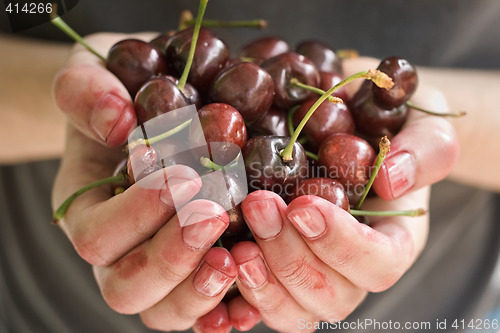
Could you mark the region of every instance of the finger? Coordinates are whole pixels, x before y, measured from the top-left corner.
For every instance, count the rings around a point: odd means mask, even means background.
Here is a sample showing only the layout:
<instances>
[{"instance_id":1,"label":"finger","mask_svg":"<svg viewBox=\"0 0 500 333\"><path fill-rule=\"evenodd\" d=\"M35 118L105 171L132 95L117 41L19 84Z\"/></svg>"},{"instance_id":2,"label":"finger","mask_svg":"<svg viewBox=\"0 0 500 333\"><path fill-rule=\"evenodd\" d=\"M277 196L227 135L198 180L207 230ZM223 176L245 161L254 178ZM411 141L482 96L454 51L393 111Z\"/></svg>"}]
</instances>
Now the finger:
<instances>
[{"instance_id":1,"label":"finger","mask_svg":"<svg viewBox=\"0 0 500 333\"><path fill-rule=\"evenodd\" d=\"M397 217L374 219L370 226L360 223L344 210L321 198L314 196L302 196L291 202L287 210L287 217L300 233L311 250L325 263L344 276L357 286L365 290L376 292L385 290L394 284L413 263L425 245L427 234L428 220L427 216L417 217ZM428 190L424 189L410 194L405 198L390 202L384 206L384 201L380 199L365 202L367 209L397 210L397 207L413 207L416 202L425 202L428 198ZM418 196L420 200L413 200Z\"/></svg>"},{"instance_id":2,"label":"finger","mask_svg":"<svg viewBox=\"0 0 500 333\"><path fill-rule=\"evenodd\" d=\"M226 333L230 332L232 328L230 324L227 308L227 306L225 303L221 303L206 315L200 318L193 327L194 333Z\"/></svg>"},{"instance_id":3,"label":"finger","mask_svg":"<svg viewBox=\"0 0 500 333\"><path fill-rule=\"evenodd\" d=\"M402 129L392 140L391 149L385 160L373 185L375 191L382 199L391 200L401 197L410 191L419 189L444 179L451 171L458 160L459 154L459 144L457 136L451 123L442 117L432 116L426 116L413 111ZM447 108L444 98L438 91L430 88L419 88L413 99L418 102L419 106L432 110L446 112Z\"/></svg>"},{"instance_id":4,"label":"finger","mask_svg":"<svg viewBox=\"0 0 500 333\"><path fill-rule=\"evenodd\" d=\"M260 321L261 316L257 309L252 306L240 295L228 301L228 312L231 324L236 330L241 331L248 331L255 327Z\"/></svg>"},{"instance_id":5,"label":"finger","mask_svg":"<svg viewBox=\"0 0 500 333\"><path fill-rule=\"evenodd\" d=\"M304 320L308 322L314 322L318 317L310 313L298 304L289 293L270 271L264 262L264 255L256 244L252 242L240 242L231 249L231 253L238 267L238 277L236 282L242 295L248 303L258 310L265 324L271 328L281 332L304 332L298 328L298 320Z\"/></svg>"},{"instance_id":6,"label":"finger","mask_svg":"<svg viewBox=\"0 0 500 333\"><path fill-rule=\"evenodd\" d=\"M139 313L159 302L192 273L204 255L221 235L227 227L229 222L227 214L223 208L214 202L206 200L195 200L185 206L149 240L144 242L115 263L109 266L94 266L94 272L104 298L110 307L119 313ZM181 226L182 219L178 216L184 216L186 220Z\"/></svg>"},{"instance_id":7,"label":"finger","mask_svg":"<svg viewBox=\"0 0 500 333\"><path fill-rule=\"evenodd\" d=\"M192 327L199 318L205 315L218 305L235 280L237 275L237 269L234 261L228 251L222 248L211 248L205 255L197 269L185 280L179 285L166 297L152 307L140 313L142 322L149 328L159 330L186 330Z\"/></svg>"},{"instance_id":8,"label":"finger","mask_svg":"<svg viewBox=\"0 0 500 333\"><path fill-rule=\"evenodd\" d=\"M256 191L246 197L242 204L242 210L246 220L263 253L266 261L274 275L300 305L307 310L325 320L342 320L356 308L364 297L364 293L343 276L324 263L314 254L294 227L286 219L286 205L277 194L267 191ZM266 225L262 222L266 220L272 222ZM332 247L328 243L325 247Z\"/></svg>"},{"instance_id":9,"label":"finger","mask_svg":"<svg viewBox=\"0 0 500 333\"><path fill-rule=\"evenodd\" d=\"M136 183L119 195L110 198L104 199L105 194L98 195L94 193L107 191L103 188L90 191L75 200L62 221L61 225L81 257L93 265L105 266L113 262L134 247L149 238L175 214L177 209L184 205L198 193L202 184L198 174L192 169L186 166L176 165L159 170L144 179L155 186L143 187L141 183Z\"/></svg>"},{"instance_id":10,"label":"finger","mask_svg":"<svg viewBox=\"0 0 500 333\"><path fill-rule=\"evenodd\" d=\"M93 54L78 45L76 46L67 66L56 77L53 88L53 93L58 106L74 126L91 138L112 147L118 146L126 142L128 134L136 127L136 117L132 100L129 93L119 79L106 69L104 64ZM109 48L119 40L126 37L122 34L99 34L87 38L90 45L102 54L106 55Z\"/></svg>"}]
</instances>

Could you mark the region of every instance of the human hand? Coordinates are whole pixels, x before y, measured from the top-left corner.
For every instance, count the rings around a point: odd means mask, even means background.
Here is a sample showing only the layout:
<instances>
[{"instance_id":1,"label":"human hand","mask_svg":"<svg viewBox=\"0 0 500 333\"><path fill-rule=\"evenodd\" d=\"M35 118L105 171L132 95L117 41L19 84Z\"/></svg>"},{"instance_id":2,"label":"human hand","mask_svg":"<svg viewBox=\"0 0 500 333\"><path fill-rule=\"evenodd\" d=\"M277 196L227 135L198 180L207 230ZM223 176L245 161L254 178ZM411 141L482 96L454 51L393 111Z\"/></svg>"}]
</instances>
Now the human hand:
<instances>
[{"instance_id":1,"label":"human hand","mask_svg":"<svg viewBox=\"0 0 500 333\"><path fill-rule=\"evenodd\" d=\"M94 274L104 299L114 311L129 314L138 313L147 327L165 330L183 330L192 327L197 319L205 315L218 304L237 276L236 266L228 251L211 247L228 226L228 215L222 207L210 201L200 200L188 203L201 188L201 179L195 171L188 167L175 165L150 175L142 180L153 186L144 187L137 182L120 195L112 196L109 186L100 187L85 193L74 200L59 224L81 257L93 265ZM83 186L111 175L118 162L125 157L120 147L136 124L132 101L125 87L104 66L96 57L76 45L67 65L56 79L54 86L55 99L69 121L66 148L53 191L53 206L57 207L71 194ZM102 54L124 34L100 34L87 39ZM190 221L181 226L179 215Z\"/></svg>"},{"instance_id":2,"label":"human hand","mask_svg":"<svg viewBox=\"0 0 500 333\"><path fill-rule=\"evenodd\" d=\"M409 269L425 246L428 229L428 216L413 217L379 217L370 219L370 226L360 223L345 211L325 200L312 196L299 197L287 206L279 196L271 192L259 191L250 194L243 203L242 210L258 244L247 242L236 245L231 251L239 270L237 283L240 291L247 303L257 309L268 326L279 331L313 331L313 327L319 320L332 321L343 320L361 303L368 292L379 292L388 289ZM369 210L399 210L413 208L428 208L429 194L429 185L445 177L451 170L457 159L459 149L454 130L445 119L412 113L404 128L392 141L391 150L374 185L379 198L373 198L366 201L363 208ZM414 103L428 109L446 112L446 105L443 98L437 91L424 87L420 87L413 99ZM360 59L347 68L355 72L355 68L374 68L378 65L373 59Z\"/></svg>"}]
</instances>

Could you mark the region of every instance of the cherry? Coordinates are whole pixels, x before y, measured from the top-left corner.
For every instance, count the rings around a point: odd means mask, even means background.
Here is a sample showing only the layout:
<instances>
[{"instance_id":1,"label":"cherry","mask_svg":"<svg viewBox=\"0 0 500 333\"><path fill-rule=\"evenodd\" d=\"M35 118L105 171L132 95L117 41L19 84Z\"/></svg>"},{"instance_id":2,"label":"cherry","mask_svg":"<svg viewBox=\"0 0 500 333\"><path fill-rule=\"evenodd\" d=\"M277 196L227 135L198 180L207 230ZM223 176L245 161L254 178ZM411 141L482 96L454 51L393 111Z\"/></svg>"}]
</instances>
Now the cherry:
<instances>
[{"instance_id":1,"label":"cherry","mask_svg":"<svg viewBox=\"0 0 500 333\"><path fill-rule=\"evenodd\" d=\"M135 98L134 105L139 126L147 121L152 119L167 112L189 105L189 103L185 96L173 81L164 76L157 76L146 82L138 92ZM148 133L150 136L152 133Z\"/></svg>"},{"instance_id":2,"label":"cherry","mask_svg":"<svg viewBox=\"0 0 500 333\"><path fill-rule=\"evenodd\" d=\"M275 91L274 102L275 106L280 108L287 109L299 103L312 96L314 93L291 84L290 81L293 77L302 83L311 86L317 86L319 83L319 73L315 65L309 60L303 56L293 52L289 52L278 55L263 62L260 66L270 74L274 82Z\"/></svg>"},{"instance_id":3,"label":"cherry","mask_svg":"<svg viewBox=\"0 0 500 333\"><path fill-rule=\"evenodd\" d=\"M170 42L172 35L176 32L170 32L168 33L163 33L159 35L150 41L149 43L157 48L158 51L164 56L166 56L166 50Z\"/></svg>"},{"instance_id":4,"label":"cherry","mask_svg":"<svg viewBox=\"0 0 500 333\"><path fill-rule=\"evenodd\" d=\"M323 141L318 152L319 163L328 168L328 177L333 178L343 185L348 194L360 194L369 180L371 170L375 156L375 152L368 142L354 135L345 133L338 133L330 136Z\"/></svg>"},{"instance_id":5,"label":"cherry","mask_svg":"<svg viewBox=\"0 0 500 333\"><path fill-rule=\"evenodd\" d=\"M225 65L229 57L229 51L224 42L219 39L208 29L202 28L199 31L198 40L191 69L190 69L188 82L201 92L205 92L209 87L212 81L217 74ZM178 32L171 37L171 40L166 50L167 65L170 73L175 76L181 76L188 60L194 28L189 28Z\"/></svg>"},{"instance_id":6,"label":"cherry","mask_svg":"<svg viewBox=\"0 0 500 333\"><path fill-rule=\"evenodd\" d=\"M257 136L247 141L242 151L243 155L249 188L253 190L271 190L283 196L286 192L286 188L290 188L306 177L307 173L307 159L303 148L298 142L294 142L292 148L292 159L288 161L284 161L281 156L283 149L287 146L290 141L290 137L268 136Z\"/></svg>"},{"instance_id":7,"label":"cherry","mask_svg":"<svg viewBox=\"0 0 500 333\"><path fill-rule=\"evenodd\" d=\"M129 152L129 156L127 162L127 171L129 182L132 184L136 182L150 174L158 169L157 165L157 161L158 155L155 149L149 146L143 145L139 145Z\"/></svg>"},{"instance_id":8,"label":"cherry","mask_svg":"<svg viewBox=\"0 0 500 333\"><path fill-rule=\"evenodd\" d=\"M275 107L271 107L258 121L253 123L249 126L249 130L252 134L252 136L264 135L285 136L289 136L290 134L287 123L286 111L282 110Z\"/></svg>"},{"instance_id":9,"label":"cherry","mask_svg":"<svg viewBox=\"0 0 500 333\"><path fill-rule=\"evenodd\" d=\"M149 78L158 73L166 73L166 66L165 59L158 50L152 45L143 41L135 39L125 39L112 46L108 53L106 64L106 68L118 77L128 90L131 96L134 96L139 89Z\"/></svg>"},{"instance_id":10,"label":"cherry","mask_svg":"<svg viewBox=\"0 0 500 333\"><path fill-rule=\"evenodd\" d=\"M389 109L385 109L380 107L375 103L372 83L366 80L348 103L350 109L356 126L356 130L365 135L374 137L378 137L386 135L391 137L397 134L405 122L408 116L408 108L405 103L397 107Z\"/></svg>"},{"instance_id":11,"label":"cherry","mask_svg":"<svg viewBox=\"0 0 500 333\"><path fill-rule=\"evenodd\" d=\"M382 60L378 67L379 70L387 74L393 79L394 85L390 90L381 89L375 86L372 86L373 94L373 99L378 106L385 109L392 109L400 106L406 103L415 91L418 83L418 78L416 68L408 61L402 58L393 56Z\"/></svg>"},{"instance_id":12,"label":"cherry","mask_svg":"<svg viewBox=\"0 0 500 333\"><path fill-rule=\"evenodd\" d=\"M235 108L227 104L221 103L214 103L206 105L198 111L198 116L200 121L201 127L191 126L189 138L191 147L201 147L208 143L208 150L211 159L215 164L226 165L235 159L245 144L247 139L247 132L243 117ZM208 158L209 156L200 156L200 150L194 150L197 159L204 157Z\"/></svg>"},{"instance_id":13,"label":"cherry","mask_svg":"<svg viewBox=\"0 0 500 333\"><path fill-rule=\"evenodd\" d=\"M274 85L273 80L269 74L258 66L252 63L246 62L241 62L222 70L213 81L208 96L209 102L218 102L230 104L239 111L247 123L252 123L260 119L268 110L273 102L274 90Z\"/></svg>"},{"instance_id":14,"label":"cherry","mask_svg":"<svg viewBox=\"0 0 500 333\"><path fill-rule=\"evenodd\" d=\"M337 84L342 81L342 76L339 76L341 75L330 72L321 71L320 74L320 81L319 88L325 91L329 90L329 89ZM333 93L332 92L332 96L335 96L341 98L344 102L348 102L348 97L347 90L345 87L341 87Z\"/></svg>"},{"instance_id":15,"label":"cherry","mask_svg":"<svg viewBox=\"0 0 500 333\"><path fill-rule=\"evenodd\" d=\"M316 110L309 119L303 129L308 139L308 143L314 150L318 149L320 144L330 135L336 133L354 133L354 121L349 110L345 104L339 103L323 102ZM293 114L293 121L295 126L297 126L317 100L318 99L313 98L305 101Z\"/></svg>"},{"instance_id":16,"label":"cherry","mask_svg":"<svg viewBox=\"0 0 500 333\"><path fill-rule=\"evenodd\" d=\"M342 68L342 63L341 59L337 56L335 52L332 50L325 44L319 41L313 40L306 40L297 45L295 52L303 55L309 59L317 66L318 70L327 72L331 72L340 75L343 73Z\"/></svg>"},{"instance_id":17,"label":"cherry","mask_svg":"<svg viewBox=\"0 0 500 333\"><path fill-rule=\"evenodd\" d=\"M202 101L201 97L199 93L195 87L188 83L186 83L182 91L189 105L194 104L196 107L198 109L202 107ZM179 79L169 75L164 76L171 81L177 86L179 85Z\"/></svg>"},{"instance_id":18,"label":"cherry","mask_svg":"<svg viewBox=\"0 0 500 333\"><path fill-rule=\"evenodd\" d=\"M281 39L274 37L262 37L264 38L257 39L243 46L238 56L239 58L246 59L253 61L258 64L262 63L263 61L283 53L289 52L290 48L287 42Z\"/></svg>"},{"instance_id":19,"label":"cherry","mask_svg":"<svg viewBox=\"0 0 500 333\"><path fill-rule=\"evenodd\" d=\"M349 211L350 207L349 200L342 185L338 182L330 178L312 178L301 181L293 190L293 191L287 199L287 203L289 203L299 196L310 195L318 196L329 201L347 211Z\"/></svg>"}]
</instances>

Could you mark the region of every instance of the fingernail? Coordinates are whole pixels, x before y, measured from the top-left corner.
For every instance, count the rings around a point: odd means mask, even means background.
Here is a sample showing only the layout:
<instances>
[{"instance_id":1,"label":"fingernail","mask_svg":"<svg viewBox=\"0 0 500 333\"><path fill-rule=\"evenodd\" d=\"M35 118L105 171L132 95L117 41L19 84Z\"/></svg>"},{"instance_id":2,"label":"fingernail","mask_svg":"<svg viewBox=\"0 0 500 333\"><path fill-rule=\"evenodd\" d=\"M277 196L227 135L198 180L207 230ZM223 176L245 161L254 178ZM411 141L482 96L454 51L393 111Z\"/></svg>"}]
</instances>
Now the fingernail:
<instances>
[{"instance_id":1,"label":"fingernail","mask_svg":"<svg viewBox=\"0 0 500 333\"><path fill-rule=\"evenodd\" d=\"M100 97L95 103L90 119L90 125L98 137L105 142L106 142L112 130L120 119L123 111L127 104L123 99L111 93L107 93Z\"/></svg>"},{"instance_id":2,"label":"fingernail","mask_svg":"<svg viewBox=\"0 0 500 333\"><path fill-rule=\"evenodd\" d=\"M245 218L250 225L256 236L263 240L272 238L278 235L282 228L282 218L277 206L273 199L254 201L247 204L245 211Z\"/></svg>"},{"instance_id":3,"label":"fingernail","mask_svg":"<svg viewBox=\"0 0 500 333\"><path fill-rule=\"evenodd\" d=\"M257 256L257 257L249 261L242 264L238 265L238 277L244 286L250 289L256 289L262 286L268 279L268 274L267 269L261 256Z\"/></svg>"},{"instance_id":4,"label":"fingernail","mask_svg":"<svg viewBox=\"0 0 500 333\"><path fill-rule=\"evenodd\" d=\"M228 222L225 222L220 216L208 216L199 212L193 212L186 218L179 217L179 221L181 222L182 230L182 237L185 244L190 247L196 249L202 249L204 250L209 249L222 234L227 227Z\"/></svg>"},{"instance_id":5,"label":"fingernail","mask_svg":"<svg viewBox=\"0 0 500 333\"><path fill-rule=\"evenodd\" d=\"M193 281L195 289L200 293L207 296L212 297L219 295L233 280L234 278L228 276L219 271L211 266L206 262L204 262L196 274Z\"/></svg>"},{"instance_id":6,"label":"fingernail","mask_svg":"<svg viewBox=\"0 0 500 333\"><path fill-rule=\"evenodd\" d=\"M172 177L168 179L167 183L163 185L160 194L160 200L165 204L177 208L179 208L185 204L197 194L201 188L201 182L198 177L194 178L182 178Z\"/></svg>"},{"instance_id":7,"label":"fingernail","mask_svg":"<svg viewBox=\"0 0 500 333\"><path fill-rule=\"evenodd\" d=\"M401 152L390 156L384 162L393 196L393 198L398 198L404 194L414 186L416 178L416 166L412 155L407 152Z\"/></svg>"},{"instance_id":8,"label":"fingernail","mask_svg":"<svg viewBox=\"0 0 500 333\"><path fill-rule=\"evenodd\" d=\"M326 223L324 218L320 211L316 208L312 207L305 208L299 208L291 211L288 215L289 220L292 222L299 232L300 232L307 238L314 238L320 235L325 231L326 227Z\"/></svg>"}]
</instances>

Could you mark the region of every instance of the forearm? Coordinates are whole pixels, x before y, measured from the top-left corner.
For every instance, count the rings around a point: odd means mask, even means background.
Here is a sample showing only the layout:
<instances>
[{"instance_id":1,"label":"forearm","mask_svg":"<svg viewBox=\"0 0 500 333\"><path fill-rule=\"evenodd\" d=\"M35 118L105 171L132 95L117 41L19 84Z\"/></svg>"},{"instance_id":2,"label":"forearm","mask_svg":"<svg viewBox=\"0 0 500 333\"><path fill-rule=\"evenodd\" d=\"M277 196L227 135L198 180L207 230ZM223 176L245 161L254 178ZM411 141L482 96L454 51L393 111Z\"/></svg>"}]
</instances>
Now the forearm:
<instances>
[{"instance_id":1,"label":"forearm","mask_svg":"<svg viewBox=\"0 0 500 333\"><path fill-rule=\"evenodd\" d=\"M451 120L457 132L461 147L461 152L459 160L452 172L450 178L457 181L493 190L500 191L500 180L497 176L500 165L500 113L498 101L500 90L500 71L491 71L424 68L419 68L420 83L433 86L440 90L446 97L450 111L467 111L467 116Z\"/></svg>"},{"instance_id":2,"label":"forearm","mask_svg":"<svg viewBox=\"0 0 500 333\"><path fill-rule=\"evenodd\" d=\"M58 110L54 102L51 90L54 77L63 65L68 55L71 46L61 44L18 38L12 36L0 34L0 43L2 47L2 60L0 64L0 124L0 163L14 163L39 159L58 157L62 153L64 146L65 119Z\"/></svg>"}]
</instances>

